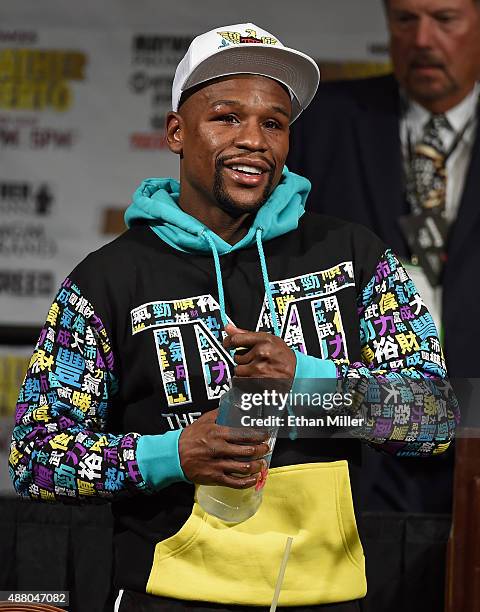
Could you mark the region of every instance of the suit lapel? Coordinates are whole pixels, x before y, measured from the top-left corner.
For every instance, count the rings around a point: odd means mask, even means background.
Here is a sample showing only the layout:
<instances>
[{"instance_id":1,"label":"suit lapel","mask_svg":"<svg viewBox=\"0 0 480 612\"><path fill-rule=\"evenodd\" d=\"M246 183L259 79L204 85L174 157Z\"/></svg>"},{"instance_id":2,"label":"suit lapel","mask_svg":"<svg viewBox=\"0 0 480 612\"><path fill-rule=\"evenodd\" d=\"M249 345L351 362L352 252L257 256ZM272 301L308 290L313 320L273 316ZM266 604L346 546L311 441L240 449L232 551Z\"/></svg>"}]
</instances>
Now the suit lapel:
<instances>
[{"instance_id":1,"label":"suit lapel","mask_svg":"<svg viewBox=\"0 0 480 612\"><path fill-rule=\"evenodd\" d=\"M480 213L480 111L477 120L476 136L473 147L469 167L466 176L465 184L456 221L452 227L449 242L449 259L454 256L461 250L463 244L468 237L468 235L473 228Z\"/></svg>"}]
</instances>

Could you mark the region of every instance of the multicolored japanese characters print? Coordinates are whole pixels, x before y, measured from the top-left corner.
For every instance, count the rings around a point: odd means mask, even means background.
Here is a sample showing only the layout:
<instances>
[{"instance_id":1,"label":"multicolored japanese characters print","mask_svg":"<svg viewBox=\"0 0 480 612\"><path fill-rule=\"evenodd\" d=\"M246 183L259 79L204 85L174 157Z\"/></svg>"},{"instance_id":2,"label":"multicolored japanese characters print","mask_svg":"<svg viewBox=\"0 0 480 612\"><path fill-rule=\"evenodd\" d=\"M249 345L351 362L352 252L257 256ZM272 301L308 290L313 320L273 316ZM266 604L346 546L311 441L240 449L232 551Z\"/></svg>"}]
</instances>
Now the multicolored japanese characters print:
<instances>
[{"instance_id":1,"label":"multicolored japanese characters print","mask_svg":"<svg viewBox=\"0 0 480 612\"><path fill-rule=\"evenodd\" d=\"M60 289L49 311L19 395L10 458L11 475L18 493L46 500L92 496L109 498L128 489L144 489L146 486L140 474L136 460L137 434L114 435L104 432L111 395L115 392L116 382L113 374L114 356L103 323L94 312L92 305L82 296L78 287L67 278Z\"/></svg>"},{"instance_id":2,"label":"multicolored japanese characters print","mask_svg":"<svg viewBox=\"0 0 480 612\"><path fill-rule=\"evenodd\" d=\"M365 427L357 433L375 445L381 445L382 450L401 456L417 456L443 452L448 446L459 421L459 406L452 389L446 378L446 369L441 346L433 320L413 283L400 263L391 251L387 250L383 258L379 261L374 275L363 290L358 299L358 312L360 320L360 335L363 362L348 364L338 362L339 377L349 381L342 390L356 392L358 406L366 423Z\"/></svg>"}]
</instances>

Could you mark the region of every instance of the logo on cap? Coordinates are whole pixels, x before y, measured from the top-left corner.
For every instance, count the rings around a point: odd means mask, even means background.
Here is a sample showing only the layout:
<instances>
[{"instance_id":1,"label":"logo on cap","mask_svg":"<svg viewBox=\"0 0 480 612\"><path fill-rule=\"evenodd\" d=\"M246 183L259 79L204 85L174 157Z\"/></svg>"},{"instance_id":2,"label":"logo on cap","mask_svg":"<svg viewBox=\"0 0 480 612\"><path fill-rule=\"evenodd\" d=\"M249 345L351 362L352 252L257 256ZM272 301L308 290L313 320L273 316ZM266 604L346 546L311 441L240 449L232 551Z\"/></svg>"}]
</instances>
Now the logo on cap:
<instances>
[{"instance_id":1,"label":"logo on cap","mask_svg":"<svg viewBox=\"0 0 480 612\"><path fill-rule=\"evenodd\" d=\"M257 36L256 30L251 29L247 29L244 31L248 34L245 36L239 32L233 31L228 31L216 32L223 38L222 43L219 48L232 44L251 44L256 43L274 45L279 41L271 36L263 36L259 38Z\"/></svg>"}]
</instances>

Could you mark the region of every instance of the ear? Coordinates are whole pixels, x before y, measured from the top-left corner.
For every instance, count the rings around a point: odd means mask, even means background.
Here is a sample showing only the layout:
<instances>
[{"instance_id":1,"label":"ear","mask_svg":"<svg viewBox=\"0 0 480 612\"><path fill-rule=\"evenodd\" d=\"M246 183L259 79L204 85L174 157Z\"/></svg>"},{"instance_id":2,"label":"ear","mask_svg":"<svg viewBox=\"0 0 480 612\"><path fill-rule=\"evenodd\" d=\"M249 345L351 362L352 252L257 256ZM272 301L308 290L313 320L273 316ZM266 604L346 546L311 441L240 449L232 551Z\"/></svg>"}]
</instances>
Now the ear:
<instances>
[{"instance_id":1,"label":"ear","mask_svg":"<svg viewBox=\"0 0 480 612\"><path fill-rule=\"evenodd\" d=\"M166 117L166 139L169 149L176 154L181 155L183 151L183 134L184 120L178 112L169 111Z\"/></svg>"}]
</instances>

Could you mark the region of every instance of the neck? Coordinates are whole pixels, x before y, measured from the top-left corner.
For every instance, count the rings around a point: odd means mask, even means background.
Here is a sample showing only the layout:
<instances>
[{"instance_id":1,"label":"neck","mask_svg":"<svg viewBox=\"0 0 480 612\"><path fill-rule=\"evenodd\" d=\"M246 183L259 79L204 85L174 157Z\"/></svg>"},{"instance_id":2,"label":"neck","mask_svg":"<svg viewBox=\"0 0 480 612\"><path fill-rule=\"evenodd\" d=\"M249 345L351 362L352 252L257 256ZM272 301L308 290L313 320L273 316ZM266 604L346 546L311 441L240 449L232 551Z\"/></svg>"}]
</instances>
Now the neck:
<instances>
[{"instance_id":1,"label":"neck","mask_svg":"<svg viewBox=\"0 0 480 612\"><path fill-rule=\"evenodd\" d=\"M182 210L202 223L218 236L231 245L236 244L246 235L255 215L251 213L244 213L237 217L234 217L216 205L207 206L190 201L186 198L182 197L182 192L179 199L179 205Z\"/></svg>"},{"instance_id":2,"label":"neck","mask_svg":"<svg viewBox=\"0 0 480 612\"><path fill-rule=\"evenodd\" d=\"M418 97L412 96L412 99L432 114L441 114L446 113L458 105L473 91L474 85L467 91L458 92L458 94L450 96L446 98L435 100L428 99L426 100Z\"/></svg>"}]
</instances>

